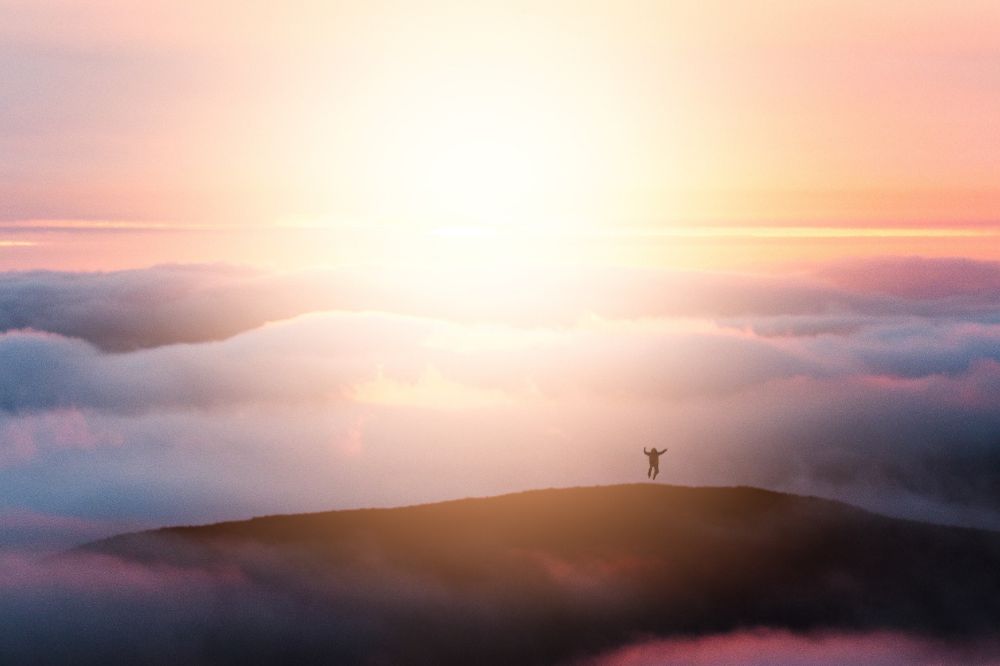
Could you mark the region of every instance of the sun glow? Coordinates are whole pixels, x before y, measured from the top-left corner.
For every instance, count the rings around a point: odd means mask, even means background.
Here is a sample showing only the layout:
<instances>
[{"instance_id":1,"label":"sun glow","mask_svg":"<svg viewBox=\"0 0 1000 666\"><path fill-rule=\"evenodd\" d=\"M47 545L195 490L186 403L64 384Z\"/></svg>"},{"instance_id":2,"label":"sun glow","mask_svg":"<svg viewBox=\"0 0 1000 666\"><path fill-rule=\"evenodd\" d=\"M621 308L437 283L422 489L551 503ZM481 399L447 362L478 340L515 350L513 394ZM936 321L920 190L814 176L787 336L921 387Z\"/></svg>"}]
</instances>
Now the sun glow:
<instances>
[{"instance_id":1,"label":"sun glow","mask_svg":"<svg viewBox=\"0 0 1000 666\"><path fill-rule=\"evenodd\" d=\"M351 393L351 398L355 401L364 404L390 405L442 410L481 409L509 405L515 402L515 397L499 390L472 387L449 379L433 368L427 368L416 382L405 382L380 376L375 379L356 386Z\"/></svg>"},{"instance_id":2,"label":"sun glow","mask_svg":"<svg viewBox=\"0 0 1000 666\"><path fill-rule=\"evenodd\" d=\"M569 203L572 197L582 195L589 176L569 128L560 126L560 115L551 100L543 98L515 103L509 93L469 97L459 100L443 100L429 106L410 120L412 131L385 146L388 162L394 165L412 216L470 225L523 223L526 217L537 222Z\"/></svg>"},{"instance_id":3,"label":"sun glow","mask_svg":"<svg viewBox=\"0 0 1000 666\"><path fill-rule=\"evenodd\" d=\"M311 98L309 106L289 107L286 124L296 127L297 140L283 142L288 151L283 177L305 192L326 191L321 207L333 218L342 214L375 223L388 223L420 229L461 226L545 226L565 218L594 217L622 173L632 128L622 122L619 83L609 75L599 52L581 51L571 37L555 35L541 25L535 35L522 23L471 8L455 17L454 32L443 22L433 40L407 23L382 45L385 50L347 110L338 96ZM467 23L489 25L492 38L470 40ZM381 63L395 57L406 60L384 70Z\"/></svg>"}]
</instances>

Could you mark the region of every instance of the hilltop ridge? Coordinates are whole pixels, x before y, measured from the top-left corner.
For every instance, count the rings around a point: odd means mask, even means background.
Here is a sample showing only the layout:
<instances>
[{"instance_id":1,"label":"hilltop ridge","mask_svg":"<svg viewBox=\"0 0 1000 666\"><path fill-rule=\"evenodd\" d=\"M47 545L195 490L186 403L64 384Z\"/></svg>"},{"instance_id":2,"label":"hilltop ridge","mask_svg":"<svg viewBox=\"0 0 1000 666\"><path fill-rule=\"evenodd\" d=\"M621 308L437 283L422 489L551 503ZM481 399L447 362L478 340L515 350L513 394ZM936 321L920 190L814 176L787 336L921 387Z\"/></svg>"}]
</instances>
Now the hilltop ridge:
<instances>
[{"instance_id":1,"label":"hilltop ridge","mask_svg":"<svg viewBox=\"0 0 1000 666\"><path fill-rule=\"evenodd\" d=\"M194 527L177 527L115 537L85 546L84 550L152 564L210 568L229 567L292 594L317 594L317 581L335 578L341 594L346 579L361 598L373 589L392 598L390 613L381 606L370 612L384 614L383 641L446 663L470 658L495 663L549 662L613 647L641 637L700 634L755 627L801 630L904 630L932 636L992 636L1000 620L1000 533L919 523L885 517L837 502L749 488L695 488L648 484L541 490L388 509L364 509L266 517ZM424 604L447 611L448 623L420 610ZM497 617L517 628L500 632L492 629Z\"/></svg>"}]
</instances>

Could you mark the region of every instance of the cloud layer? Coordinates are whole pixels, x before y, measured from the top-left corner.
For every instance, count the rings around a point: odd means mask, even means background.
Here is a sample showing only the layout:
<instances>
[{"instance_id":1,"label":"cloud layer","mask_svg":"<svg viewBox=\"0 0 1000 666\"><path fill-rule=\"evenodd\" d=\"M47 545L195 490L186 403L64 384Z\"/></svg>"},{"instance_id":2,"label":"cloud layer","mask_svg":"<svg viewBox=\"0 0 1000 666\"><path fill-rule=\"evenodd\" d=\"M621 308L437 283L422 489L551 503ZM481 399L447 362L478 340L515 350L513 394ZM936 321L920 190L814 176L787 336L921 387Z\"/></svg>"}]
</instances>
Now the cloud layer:
<instances>
[{"instance_id":1,"label":"cloud layer","mask_svg":"<svg viewBox=\"0 0 1000 666\"><path fill-rule=\"evenodd\" d=\"M900 516L1000 527L1000 298L995 291L1000 265L963 261L888 259L825 266L797 276L699 274L627 270L564 270L537 276L536 289L522 295L505 293L500 279L437 290L439 276L423 282L398 274L329 273L272 274L218 266L166 267L106 274L15 273L0 278L0 402L0 501L12 509L99 519L184 522L254 513L417 501L551 485L627 481L643 470L635 452L654 442L671 448L667 462L673 482L721 484L743 483L835 497Z\"/></svg>"},{"instance_id":2,"label":"cloud layer","mask_svg":"<svg viewBox=\"0 0 1000 666\"><path fill-rule=\"evenodd\" d=\"M755 333L789 335L849 332L873 320L914 318L935 320L954 318L969 321L1000 322L996 300L1000 282L1000 263L910 258L843 262L800 274L769 275L679 272L666 270L557 268L502 274L463 274L460 279L447 270L333 270L290 273L269 273L220 265L181 265L105 273L14 272L0 274L0 331L34 329L82 339L105 351L125 351L183 342L191 343L222 339L272 321L319 310L377 311L431 318L534 326L573 325L583 318L630 319L658 317L692 317L723 320L754 328Z\"/></svg>"}]
</instances>

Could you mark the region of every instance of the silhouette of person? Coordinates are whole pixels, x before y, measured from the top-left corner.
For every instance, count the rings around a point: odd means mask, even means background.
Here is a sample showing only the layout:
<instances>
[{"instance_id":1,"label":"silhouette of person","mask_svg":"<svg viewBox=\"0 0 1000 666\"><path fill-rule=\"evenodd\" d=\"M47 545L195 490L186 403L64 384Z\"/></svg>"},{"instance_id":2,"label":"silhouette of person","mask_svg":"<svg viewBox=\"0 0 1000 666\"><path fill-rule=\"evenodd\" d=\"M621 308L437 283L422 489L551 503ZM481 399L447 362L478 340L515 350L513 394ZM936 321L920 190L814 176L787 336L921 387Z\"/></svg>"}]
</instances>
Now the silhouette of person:
<instances>
[{"instance_id":1,"label":"silhouette of person","mask_svg":"<svg viewBox=\"0 0 1000 666\"><path fill-rule=\"evenodd\" d=\"M652 450L648 450L644 447L643 452L648 456L649 462L649 468L647 472L647 476L655 480L656 477L659 473L659 456L666 452L666 448L661 451L657 451L654 447Z\"/></svg>"}]
</instances>

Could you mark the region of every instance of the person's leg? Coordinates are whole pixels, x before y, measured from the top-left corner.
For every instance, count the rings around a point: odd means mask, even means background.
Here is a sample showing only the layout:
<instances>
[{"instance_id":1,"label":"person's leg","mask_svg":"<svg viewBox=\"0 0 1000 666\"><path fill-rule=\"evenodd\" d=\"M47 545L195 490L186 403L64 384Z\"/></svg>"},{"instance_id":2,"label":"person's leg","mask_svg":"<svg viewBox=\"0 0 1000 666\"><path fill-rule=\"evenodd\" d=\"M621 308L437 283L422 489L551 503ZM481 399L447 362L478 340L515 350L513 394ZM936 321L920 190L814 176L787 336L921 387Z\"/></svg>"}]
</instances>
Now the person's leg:
<instances>
[{"instance_id":1,"label":"person's leg","mask_svg":"<svg viewBox=\"0 0 1000 666\"><path fill-rule=\"evenodd\" d=\"M648 478L652 476L653 467L651 466L650 466L647 471L647 476Z\"/></svg>"},{"instance_id":2,"label":"person's leg","mask_svg":"<svg viewBox=\"0 0 1000 666\"><path fill-rule=\"evenodd\" d=\"M653 468L653 474L652 478L655 480L658 475L659 471L658 466L657 466Z\"/></svg>"}]
</instances>

